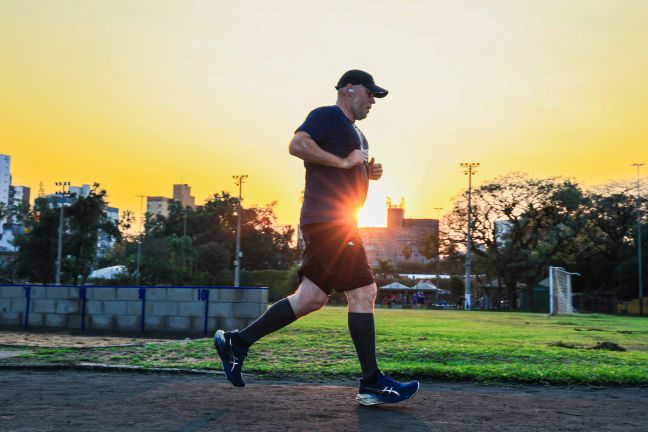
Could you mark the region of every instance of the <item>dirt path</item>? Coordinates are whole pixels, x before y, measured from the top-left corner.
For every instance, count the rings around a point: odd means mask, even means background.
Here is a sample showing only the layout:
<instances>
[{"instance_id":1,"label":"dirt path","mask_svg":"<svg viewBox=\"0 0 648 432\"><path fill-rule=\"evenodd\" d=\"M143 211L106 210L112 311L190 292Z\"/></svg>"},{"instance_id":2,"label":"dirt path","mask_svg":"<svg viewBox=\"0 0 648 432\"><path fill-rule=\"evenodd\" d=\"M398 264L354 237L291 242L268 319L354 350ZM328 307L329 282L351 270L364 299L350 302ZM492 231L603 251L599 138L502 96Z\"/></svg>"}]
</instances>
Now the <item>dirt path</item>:
<instances>
[{"instance_id":1,"label":"dirt path","mask_svg":"<svg viewBox=\"0 0 648 432\"><path fill-rule=\"evenodd\" d=\"M543 431L645 431L648 424L648 389L610 389L596 390L537 387L490 387L457 383L425 383L415 398L400 405L379 407L360 407L354 401L356 386L274 382L252 382L244 389L233 388L220 376L197 376L67 371L38 372L2 370L0 374L0 431L115 431L119 430L192 432L201 431L386 431Z\"/></svg>"},{"instance_id":2,"label":"dirt path","mask_svg":"<svg viewBox=\"0 0 648 432\"><path fill-rule=\"evenodd\" d=\"M67 347L80 348L99 347L129 345L140 345L151 342L162 342L171 340L173 339L162 339L133 337L73 334L65 331L33 332L16 330L8 330L4 329L0 331L0 345L13 346L58 347Z\"/></svg>"}]
</instances>

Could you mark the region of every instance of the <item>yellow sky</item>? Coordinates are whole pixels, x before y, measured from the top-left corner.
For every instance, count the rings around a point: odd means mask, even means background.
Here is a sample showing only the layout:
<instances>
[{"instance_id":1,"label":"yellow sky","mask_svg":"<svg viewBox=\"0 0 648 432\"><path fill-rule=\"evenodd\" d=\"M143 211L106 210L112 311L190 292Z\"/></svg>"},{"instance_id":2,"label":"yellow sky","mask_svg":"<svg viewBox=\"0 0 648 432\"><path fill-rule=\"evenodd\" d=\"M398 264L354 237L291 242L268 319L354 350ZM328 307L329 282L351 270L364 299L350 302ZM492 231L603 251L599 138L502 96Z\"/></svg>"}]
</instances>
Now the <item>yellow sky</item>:
<instances>
[{"instance_id":1,"label":"yellow sky","mask_svg":"<svg viewBox=\"0 0 648 432\"><path fill-rule=\"evenodd\" d=\"M0 0L0 153L12 155L13 183L30 186L35 194L42 180L48 193L54 191L54 181L68 180L75 184L99 182L108 190L112 206L139 211L139 195L171 195L172 183L188 183L200 203L212 192L235 190L231 176L242 172L251 175L244 191L247 203L262 204L277 200L279 223L296 224L304 173L301 163L286 152L289 139L311 108L335 103L334 83L345 70L359 67L373 74L378 84L391 91L359 125L369 140L372 155L385 166L384 178L371 187L364 224L384 224L384 197L406 198L408 217L436 217L435 207L449 208L452 198L467 185L458 163L480 161L476 183L514 170L537 176L563 175L591 184L634 178L631 162L648 162L648 2L644 1L355 1L249 1L237 6L229 1L56 1Z\"/></svg>"}]
</instances>

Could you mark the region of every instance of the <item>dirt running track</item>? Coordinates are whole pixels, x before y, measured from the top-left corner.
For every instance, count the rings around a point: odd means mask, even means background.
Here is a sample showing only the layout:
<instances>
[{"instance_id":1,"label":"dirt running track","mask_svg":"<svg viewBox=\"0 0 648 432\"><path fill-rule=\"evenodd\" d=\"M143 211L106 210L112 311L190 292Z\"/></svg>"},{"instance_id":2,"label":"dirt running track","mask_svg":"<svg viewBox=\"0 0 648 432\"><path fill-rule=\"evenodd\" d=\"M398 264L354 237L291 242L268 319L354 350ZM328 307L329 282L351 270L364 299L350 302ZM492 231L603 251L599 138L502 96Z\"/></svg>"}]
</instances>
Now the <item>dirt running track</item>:
<instances>
[{"instance_id":1,"label":"dirt running track","mask_svg":"<svg viewBox=\"0 0 648 432\"><path fill-rule=\"evenodd\" d=\"M625 431L648 431L648 389L561 389L541 387L490 387L459 383L426 383L414 399L400 405L377 407L362 407L353 402L357 389L350 385L294 384L283 382L252 382L244 389L234 389L219 375L170 375L108 372L6 370L0 370L0 431L175 431L182 432L205 431L396 431L400 432L439 431Z\"/></svg>"}]
</instances>

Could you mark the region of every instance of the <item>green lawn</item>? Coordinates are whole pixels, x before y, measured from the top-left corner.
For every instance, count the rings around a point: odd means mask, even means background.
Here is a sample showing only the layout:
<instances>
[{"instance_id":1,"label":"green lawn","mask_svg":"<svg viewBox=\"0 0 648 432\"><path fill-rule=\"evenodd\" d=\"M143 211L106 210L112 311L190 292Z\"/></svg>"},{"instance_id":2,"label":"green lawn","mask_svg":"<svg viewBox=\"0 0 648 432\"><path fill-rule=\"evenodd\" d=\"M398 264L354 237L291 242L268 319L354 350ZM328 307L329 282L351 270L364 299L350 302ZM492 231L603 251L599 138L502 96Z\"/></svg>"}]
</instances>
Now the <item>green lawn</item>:
<instances>
[{"instance_id":1,"label":"green lawn","mask_svg":"<svg viewBox=\"0 0 648 432\"><path fill-rule=\"evenodd\" d=\"M635 384L648 385L648 319L644 318L601 315L551 317L541 314L379 309L376 313L377 349L379 365L386 372L403 378L447 379L596 385L617 384ZM346 324L346 309L339 307L328 307L258 342L252 349L244 371L266 377L323 378L358 377L359 368ZM25 357L31 361L71 363L82 361L97 361L114 364L130 364L148 367L185 367L219 369L210 339L183 342L176 341L162 344L148 344L141 347L51 350L43 349ZM600 344L609 349L589 349ZM609 350L617 346L627 351Z\"/></svg>"}]
</instances>

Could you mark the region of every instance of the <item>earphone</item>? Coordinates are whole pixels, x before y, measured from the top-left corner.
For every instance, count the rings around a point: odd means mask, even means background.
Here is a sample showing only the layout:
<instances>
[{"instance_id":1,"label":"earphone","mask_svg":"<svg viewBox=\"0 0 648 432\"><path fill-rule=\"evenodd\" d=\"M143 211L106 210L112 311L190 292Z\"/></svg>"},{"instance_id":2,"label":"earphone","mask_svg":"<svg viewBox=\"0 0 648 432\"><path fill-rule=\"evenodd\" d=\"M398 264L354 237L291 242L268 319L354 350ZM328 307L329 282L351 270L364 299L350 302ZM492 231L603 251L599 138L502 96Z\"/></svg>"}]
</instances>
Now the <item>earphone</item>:
<instances>
[{"instance_id":1,"label":"earphone","mask_svg":"<svg viewBox=\"0 0 648 432\"><path fill-rule=\"evenodd\" d=\"M350 88L346 91L349 93L354 93L354 89L352 88Z\"/></svg>"}]
</instances>

